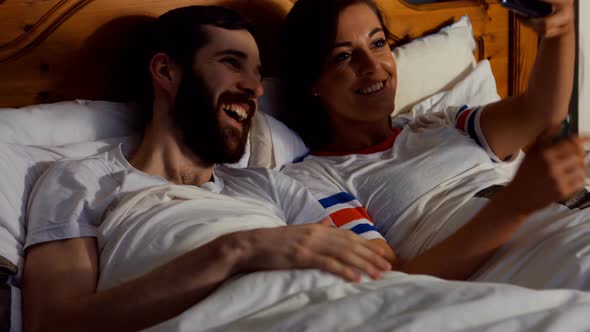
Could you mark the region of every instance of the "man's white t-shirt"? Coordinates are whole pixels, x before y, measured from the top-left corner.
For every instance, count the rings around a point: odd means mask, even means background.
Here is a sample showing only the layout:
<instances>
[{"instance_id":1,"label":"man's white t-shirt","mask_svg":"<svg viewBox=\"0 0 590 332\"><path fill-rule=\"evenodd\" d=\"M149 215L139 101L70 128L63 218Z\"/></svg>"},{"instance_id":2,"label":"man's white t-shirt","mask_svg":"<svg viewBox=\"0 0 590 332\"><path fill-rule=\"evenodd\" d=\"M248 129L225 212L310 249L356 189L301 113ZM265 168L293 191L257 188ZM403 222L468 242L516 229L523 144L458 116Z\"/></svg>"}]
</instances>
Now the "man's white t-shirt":
<instances>
[{"instance_id":1,"label":"man's white t-shirt","mask_svg":"<svg viewBox=\"0 0 590 332\"><path fill-rule=\"evenodd\" d=\"M501 161L489 147L478 124L482 108L469 109L465 106L448 109L444 112L423 116L419 114L409 114L395 120L395 133L385 141L370 148L341 155L328 152L314 152L300 162L286 166L284 173L303 183L320 201L336 195L348 197L339 204L342 209L364 207L369 221L373 221L376 228L396 250L414 232L439 230L450 218L470 218L475 211L469 211L458 216L456 212L481 190L497 184L506 184L511 180L518 165L515 157L508 161ZM441 226L425 225L419 223L426 215ZM468 220L454 220L453 223L460 224Z\"/></svg>"},{"instance_id":2,"label":"man's white t-shirt","mask_svg":"<svg viewBox=\"0 0 590 332\"><path fill-rule=\"evenodd\" d=\"M64 159L57 162L44 174L35 187L30 197L28 209L27 232L25 248L38 243L82 237L96 237L98 229L108 208L113 207L126 195L145 188L169 184L165 179L144 173L134 168L125 158L120 145L106 152L82 159ZM328 215L319 203L302 185L285 175L268 169L260 168L242 169L216 165L214 171L213 181L203 184L200 188L247 201L254 201L263 208L267 208L288 224L316 223Z\"/></svg>"}]
</instances>

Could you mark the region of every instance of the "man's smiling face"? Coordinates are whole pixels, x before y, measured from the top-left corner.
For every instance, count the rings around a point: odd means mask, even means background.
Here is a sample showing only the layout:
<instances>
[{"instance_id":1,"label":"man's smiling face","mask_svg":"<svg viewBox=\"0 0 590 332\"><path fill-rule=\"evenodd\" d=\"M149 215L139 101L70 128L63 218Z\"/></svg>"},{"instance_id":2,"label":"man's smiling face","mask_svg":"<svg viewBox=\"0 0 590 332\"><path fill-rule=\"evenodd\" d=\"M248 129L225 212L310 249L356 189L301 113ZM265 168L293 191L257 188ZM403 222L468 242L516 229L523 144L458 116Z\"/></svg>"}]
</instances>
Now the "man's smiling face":
<instances>
[{"instance_id":1,"label":"man's smiling face","mask_svg":"<svg viewBox=\"0 0 590 332\"><path fill-rule=\"evenodd\" d=\"M257 99L263 92L259 51L255 40L248 30L230 30L212 26L205 26L204 29L209 36L209 42L197 51L194 57L192 71L185 70L181 79L175 101L174 108L175 123L185 144L202 160L209 163L233 163L238 161L243 155L252 119L257 110Z\"/></svg>"}]
</instances>

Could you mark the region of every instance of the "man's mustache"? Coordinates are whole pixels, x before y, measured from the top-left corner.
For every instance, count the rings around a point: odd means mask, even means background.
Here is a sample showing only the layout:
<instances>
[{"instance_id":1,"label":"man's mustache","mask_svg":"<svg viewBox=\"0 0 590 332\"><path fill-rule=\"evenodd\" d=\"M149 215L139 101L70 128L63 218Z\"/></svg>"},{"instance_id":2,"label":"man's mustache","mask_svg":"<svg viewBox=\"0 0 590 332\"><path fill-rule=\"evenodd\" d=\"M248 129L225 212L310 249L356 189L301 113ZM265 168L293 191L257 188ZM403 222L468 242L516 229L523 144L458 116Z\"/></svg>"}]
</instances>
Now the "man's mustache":
<instances>
[{"instance_id":1,"label":"man's mustache","mask_svg":"<svg viewBox=\"0 0 590 332\"><path fill-rule=\"evenodd\" d=\"M254 114L256 110L257 102L255 99L250 96L250 94L245 93L229 92L224 92L219 98L218 104L244 104L248 105L248 117L251 118Z\"/></svg>"}]
</instances>

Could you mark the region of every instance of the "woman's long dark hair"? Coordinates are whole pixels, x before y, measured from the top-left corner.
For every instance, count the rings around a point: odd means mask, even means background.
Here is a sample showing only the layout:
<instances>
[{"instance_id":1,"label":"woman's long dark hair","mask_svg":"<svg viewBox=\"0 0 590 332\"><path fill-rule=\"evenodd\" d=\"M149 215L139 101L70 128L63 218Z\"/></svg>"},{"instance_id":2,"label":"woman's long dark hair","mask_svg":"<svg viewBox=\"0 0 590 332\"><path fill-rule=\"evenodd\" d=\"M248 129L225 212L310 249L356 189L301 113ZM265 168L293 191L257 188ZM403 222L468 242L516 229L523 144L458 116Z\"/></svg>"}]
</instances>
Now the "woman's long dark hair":
<instances>
[{"instance_id":1,"label":"woman's long dark hair","mask_svg":"<svg viewBox=\"0 0 590 332\"><path fill-rule=\"evenodd\" d=\"M327 112L324 109L319 98L312 95L312 88L319 78L327 58L330 54L335 42L339 15L342 10L354 4L365 4L375 12L381 24L387 39L390 44L398 40L386 26L384 16L373 0L298 0L288 15L284 24L281 39L280 55L281 63L281 75L284 85L284 108L287 112L285 120L289 126L299 133L310 149L318 149L327 144L330 137L330 126Z\"/></svg>"}]
</instances>

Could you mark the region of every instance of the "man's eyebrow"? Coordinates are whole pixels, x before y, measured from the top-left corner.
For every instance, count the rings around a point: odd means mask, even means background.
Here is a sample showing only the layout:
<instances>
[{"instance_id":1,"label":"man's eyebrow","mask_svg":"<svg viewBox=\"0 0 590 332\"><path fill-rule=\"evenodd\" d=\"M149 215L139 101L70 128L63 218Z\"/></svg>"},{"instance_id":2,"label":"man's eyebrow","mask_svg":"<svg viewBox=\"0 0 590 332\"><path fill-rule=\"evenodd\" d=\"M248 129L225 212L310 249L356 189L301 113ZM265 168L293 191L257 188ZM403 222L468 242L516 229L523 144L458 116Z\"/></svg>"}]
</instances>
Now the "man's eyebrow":
<instances>
[{"instance_id":1,"label":"man's eyebrow","mask_svg":"<svg viewBox=\"0 0 590 332\"><path fill-rule=\"evenodd\" d=\"M343 47L348 46L352 46L352 43L350 42L338 42L340 43L336 43L333 48ZM370 32L368 36L371 37L376 34L383 31L383 30L381 27L377 27Z\"/></svg>"},{"instance_id":2,"label":"man's eyebrow","mask_svg":"<svg viewBox=\"0 0 590 332\"><path fill-rule=\"evenodd\" d=\"M226 50L222 50L215 53L215 56L219 56L230 55L235 56L241 59L246 60L249 56L244 52L238 50L232 49L224 49ZM256 68L257 72L261 78L261 80L264 76L263 73L263 69L262 65L258 65Z\"/></svg>"},{"instance_id":3,"label":"man's eyebrow","mask_svg":"<svg viewBox=\"0 0 590 332\"><path fill-rule=\"evenodd\" d=\"M246 53L238 50L232 49L224 49L226 50L219 51L214 54L217 56L228 55L232 55L238 57L242 59L247 59L248 57Z\"/></svg>"}]
</instances>

